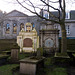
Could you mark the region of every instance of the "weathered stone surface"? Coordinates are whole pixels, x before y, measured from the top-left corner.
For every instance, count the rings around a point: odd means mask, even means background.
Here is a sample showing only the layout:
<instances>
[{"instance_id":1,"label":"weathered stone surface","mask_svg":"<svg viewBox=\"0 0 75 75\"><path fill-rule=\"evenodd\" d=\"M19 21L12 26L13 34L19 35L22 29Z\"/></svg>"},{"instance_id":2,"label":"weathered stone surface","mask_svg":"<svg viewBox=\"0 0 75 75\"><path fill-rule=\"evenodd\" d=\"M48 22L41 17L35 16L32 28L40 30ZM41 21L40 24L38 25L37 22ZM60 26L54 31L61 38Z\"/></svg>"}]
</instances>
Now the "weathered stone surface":
<instances>
[{"instance_id":1,"label":"weathered stone surface","mask_svg":"<svg viewBox=\"0 0 75 75\"><path fill-rule=\"evenodd\" d=\"M19 49L11 49L11 60L14 62L18 60Z\"/></svg>"},{"instance_id":2,"label":"weathered stone surface","mask_svg":"<svg viewBox=\"0 0 75 75\"><path fill-rule=\"evenodd\" d=\"M36 75L37 68L38 64L41 64L41 62L42 62L42 65L44 61L43 61L44 60L44 58L38 60L37 59L31 59L31 58L22 59L22 60L20 60L20 73L22 73L22 74L28 74L28 75ZM43 62L42 62L43 61ZM40 63L39 62L40 62Z\"/></svg>"},{"instance_id":3,"label":"weathered stone surface","mask_svg":"<svg viewBox=\"0 0 75 75\"><path fill-rule=\"evenodd\" d=\"M58 50L59 48L59 43L58 38L59 34L58 36L59 32L60 31L56 29L55 30L54 25L52 25L51 23L47 25L48 24L43 24L42 23L42 27L44 25L45 27L44 29L44 26L42 30L41 29L39 33L40 35L40 47L41 47L45 48L43 49L49 52L54 52Z\"/></svg>"}]
</instances>

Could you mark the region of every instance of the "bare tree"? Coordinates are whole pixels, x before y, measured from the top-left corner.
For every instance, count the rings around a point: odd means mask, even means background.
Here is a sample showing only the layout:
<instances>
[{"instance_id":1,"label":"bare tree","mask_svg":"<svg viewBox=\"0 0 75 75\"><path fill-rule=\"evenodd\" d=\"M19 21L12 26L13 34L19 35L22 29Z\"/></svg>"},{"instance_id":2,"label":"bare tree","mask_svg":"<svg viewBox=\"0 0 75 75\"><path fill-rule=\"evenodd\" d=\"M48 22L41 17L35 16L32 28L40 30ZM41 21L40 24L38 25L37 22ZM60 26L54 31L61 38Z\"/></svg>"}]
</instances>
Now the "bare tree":
<instances>
[{"instance_id":1,"label":"bare tree","mask_svg":"<svg viewBox=\"0 0 75 75\"><path fill-rule=\"evenodd\" d=\"M2 32L3 34L2 30L3 26L3 22L5 18L5 13L2 13L4 12L0 10L0 39L2 36Z\"/></svg>"},{"instance_id":2,"label":"bare tree","mask_svg":"<svg viewBox=\"0 0 75 75\"><path fill-rule=\"evenodd\" d=\"M45 21L50 21L56 23L58 23L60 25L61 29L62 38L61 41L61 53L63 53L67 51L67 42L66 35L65 22L65 0L53 0L55 1L51 0L36 0L34 1L38 1L37 4L32 1L34 0L23 0L19 1L21 0L16 0L22 7L34 14L35 14L41 18L47 20ZM44 8L48 8L44 11L48 11L46 12L49 13L51 17L55 18L54 19L46 18L38 13L37 11L38 9L38 11L44 9ZM58 16L54 15L50 10L52 9L58 12ZM56 7L55 4L59 5ZM54 4L54 5L53 6L53 4ZM33 8L33 9L32 10L32 8Z\"/></svg>"},{"instance_id":3,"label":"bare tree","mask_svg":"<svg viewBox=\"0 0 75 75\"><path fill-rule=\"evenodd\" d=\"M5 13L3 13L0 9L0 25L4 20Z\"/></svg>"}]
</instances>

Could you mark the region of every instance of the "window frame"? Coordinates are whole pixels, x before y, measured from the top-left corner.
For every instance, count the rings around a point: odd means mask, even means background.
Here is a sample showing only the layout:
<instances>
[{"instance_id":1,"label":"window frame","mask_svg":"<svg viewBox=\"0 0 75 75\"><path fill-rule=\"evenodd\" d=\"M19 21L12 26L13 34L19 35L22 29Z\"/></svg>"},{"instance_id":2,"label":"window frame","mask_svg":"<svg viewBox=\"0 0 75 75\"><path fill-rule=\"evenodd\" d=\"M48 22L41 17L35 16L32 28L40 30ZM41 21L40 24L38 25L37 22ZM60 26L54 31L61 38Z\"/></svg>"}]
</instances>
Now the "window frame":
<instances>
[{"instance_id":1,"label":"window frame","mask_svg":"<svg viewBox=\"0 0 75 75\"><path fill-rule=\"evenodd\" d=\"M17 32L17 24L18 23L13 23L13 32L15 35ZM14 31L14 26L16 29L16 31ZM14 25L15 24L15 27Z\"/></svg>"},{"instance_id":2,"label":"window frame","mask_svg":"<svg viewBox=\"0 0 75 75\"><path fill-rule=\"evenodd\" d=\"M6 34L9 34L10 32L10 24L8 22L6 25ZM8 28L7 29L7 27L8 27ZM8 31L8 29L9 29L9 30Z\"/></svg>"}]
</instances>

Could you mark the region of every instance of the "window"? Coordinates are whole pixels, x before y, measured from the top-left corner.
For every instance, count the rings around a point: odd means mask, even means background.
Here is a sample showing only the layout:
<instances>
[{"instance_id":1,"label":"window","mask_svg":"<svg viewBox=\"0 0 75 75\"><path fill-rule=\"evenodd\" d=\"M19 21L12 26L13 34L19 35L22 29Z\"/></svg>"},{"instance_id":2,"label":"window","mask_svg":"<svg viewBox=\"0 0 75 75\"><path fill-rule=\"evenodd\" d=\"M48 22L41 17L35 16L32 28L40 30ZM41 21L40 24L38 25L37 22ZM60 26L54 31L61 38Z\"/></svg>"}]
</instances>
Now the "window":
<instances>
[{"instance_id":1,"label":"window","mask_svg":"<svg viewBox=\"0 0 75 75\"><path fill-rule=\"evenodd\" d=\"M54 25L54 28L57 29L58 29L58 25Z\"/></svg>"},{"instance_id":2,"label":"window","mask_svg":"<svg viewBox=\"0 0 75 75\"><path fill-rule=\"evenodd\" d=\"M41 31L43 28L41 24L40 29Z\"/></svg>"},{"instance_id":3,"label":"window","mask_svg":"<svg viewBox=\"0 0 75 75\"><path fill-rule=\"evenodd\" d=\"M70 33L70 29L69 25L66 25L66 34L69 35Z\"/></svg>"},{"instance_id":4,"label":"window","mask_svg":"<svg viewBox=\"0 0 75 75\"><path fill-rule=\"evenodd\" d=\"M35 25L34 23L30 23L32 24L32 31L34 29Z\"/></svg>"},{"instance_id":5,"label":"window","mask_svg":"<svg viewBox=\"0 0 75 75\"><path fill-rule=\"evenodd\" d=\"M13 25L13 33L17 33L17 24L15 22Z\"/></svg>"},{"instance_id":6,"label":"window","mask_svg":"<svg viewBox=\"0 0 75 75\"><path fill-rule=\"evenodd\" d=\"M49 18L49 13L47 11L43 11L43 17L47 18L48 20Z\"/></svg>"},{"instance_id":7,"label":"window","mask_svg":"<svg viewBox=\"0 0 75 75\"><path fill-rule=\"evenodd\" d=\"M10 24L8 22L6 25L6 33L10 33Z\"/></svg>"},{"instance_id":8,"label":"window","mask_svg":"<svg viewBox=\"0 0 75 75\"><path fill-rule=\"evenodd\" d=\"M23 27L24 29L24 24L22 22L20 25L20 29L21 31Z\"/></svg>"},{"instance_id":9,"label":"window","mask_svg":"<svg viewBox=\"0 0 75 75\"><path fill-rule=\"evenodd\" d=\"M69 11L67 12L66 13L65 19L70 19L70 12Z\"/></svg>"}]
</instances>

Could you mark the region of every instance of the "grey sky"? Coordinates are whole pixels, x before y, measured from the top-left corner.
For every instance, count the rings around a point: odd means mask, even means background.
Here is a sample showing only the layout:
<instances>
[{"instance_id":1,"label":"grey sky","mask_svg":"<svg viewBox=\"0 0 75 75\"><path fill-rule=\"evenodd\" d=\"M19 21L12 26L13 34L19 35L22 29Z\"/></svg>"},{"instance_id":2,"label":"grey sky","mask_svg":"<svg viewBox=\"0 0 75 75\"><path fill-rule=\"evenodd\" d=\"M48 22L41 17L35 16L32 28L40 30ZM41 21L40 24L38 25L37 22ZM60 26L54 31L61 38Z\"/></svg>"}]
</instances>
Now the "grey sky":
<instances>
[{"instance_id":1,"label":"grey sky","mask_svg":"<svg viewBox=\"0 0 75 75\"><path fill-rule=\"evenodd\" d=\"M21 7L19 4L15 3L16 0L0 0L0 10L5 11L8 13L9 12L16 9L17 10L18 10L27 14L31 15L31 13ZM68 0L69 4L68 2L66 6L67 10L75 10L75 3L73 1L73 4L71 4L72 0ZM32 1L36 4L39 4L40 3L39 0L30 0ZM19 0L21 1L23 0ZM56 4L55 6L57 6Z\"/></svg>"}]
</instances>

